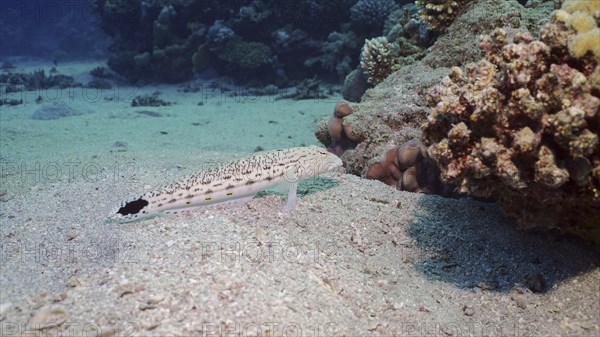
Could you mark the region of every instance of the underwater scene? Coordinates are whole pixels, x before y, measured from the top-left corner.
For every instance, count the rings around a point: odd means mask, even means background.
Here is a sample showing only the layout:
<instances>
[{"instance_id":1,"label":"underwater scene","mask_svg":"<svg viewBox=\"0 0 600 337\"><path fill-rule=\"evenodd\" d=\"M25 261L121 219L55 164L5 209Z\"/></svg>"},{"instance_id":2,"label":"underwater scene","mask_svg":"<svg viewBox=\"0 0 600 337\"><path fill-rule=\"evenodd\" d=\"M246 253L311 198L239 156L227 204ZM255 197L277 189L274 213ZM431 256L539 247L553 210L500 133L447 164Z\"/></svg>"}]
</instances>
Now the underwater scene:
<instances>
[{"instance_id":1,"label":"underwater scene","mask_svg":"<svg viewBox=\"0 0 600 337\"><path fill-rule=\"evenodd\" d=\"M69 336L354 337L359 336L442 337L600 336L600 0L0 0L0 336Z\"/></svg>"}]
</instances>

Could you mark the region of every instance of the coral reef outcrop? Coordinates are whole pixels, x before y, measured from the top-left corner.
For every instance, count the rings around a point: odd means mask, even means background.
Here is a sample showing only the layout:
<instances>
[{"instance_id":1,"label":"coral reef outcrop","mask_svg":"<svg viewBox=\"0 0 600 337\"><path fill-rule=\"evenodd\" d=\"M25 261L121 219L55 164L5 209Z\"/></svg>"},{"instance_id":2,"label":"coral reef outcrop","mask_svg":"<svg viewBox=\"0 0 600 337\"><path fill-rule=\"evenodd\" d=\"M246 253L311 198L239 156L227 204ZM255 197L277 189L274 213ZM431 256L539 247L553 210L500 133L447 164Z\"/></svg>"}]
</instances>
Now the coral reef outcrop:
<instances>
[{"instance_id":1,"label":"coral reef outcrop","mask_svg":"<svg viewBox=\"0 0 600 337\"><path fill-rule=\"evenodd\" d=\"M313 67L318 64L323 69L329 72L337 74L339 79L343 79L348 74L352 71L352 67L354 63L352 59L349 55L352 55L358 47L358 42L356 34L350 31L342 33L335 31L328 35L327 40L324 41L320 49L320 55L308 59L303 63L309 67Z\"/></svg>"},{"instance_id":2,"label":"coral reef outcrop","mask_svg":"<svg viewBox=\"0 0 600 337\"><path fill-rule=\"evenodd\" d=\"M459 43L447 40L443 43L437 42L429 48L425 57L420 60L416 56L411 60L405 57L406 67L397 61L390 74L373 88L366 91L359 103L345 102L350 106L352 113L343 117L334 116L319 122L316 133L317 138L331 150L341 156L347 172L380 180L397 188L403 188L402 183L398 184L403 176L399 170L398 150L410 144L419 144L422 136L421 125L425 122L430 111L428 100L428 89L439 83L451 70L444 65L461 64L480 59L484 53L478 48L479 34L492 32L495 27L508 24L507 38L519 34L526 37L529 32L536 33L540 25L547 20L552 8L547 1L541 1L535 9L525 8L515 0L499 1L473 0L438 41L445 38L456 39ZM427 36L413 33L421 30L421 23L408 12L401 14L396 11L396 17L403 20L397 25L388 25L386 35L388 43L402 43L407 40L417 47L427 47ZM426 189L424 185L419 185L419 192L448 194L448 187ZM422 159L427 159L428 154L421 152ZM352 98L356 100L357 94L352 91ZM347 82L354 81L352 76ZM423 177L423 172L417 172Z\"/></svg>"},{"instance_id":3,"label":"coral reef outcrop","mask_svg":"<svg viewBox=\"0 0 600 337\"><path fill-rule=\"evenodd\" d=\"M419 20L416 6L409 4L390 13L384 26L384 35L376 38L365 40L361 52L360 65L349 74L344 81L343 98L352 102L360 102L362 96L369 87L380 82L394 72L404 66L414 63L425 55L425 50L435 41L435 36L425 23Z\"/></svg>"},{"instance_id":4,"label":"coral reef outcrop","mask_svg":"<svg viewBox=\"0 0 600 337\"><path fill-rule=\"evenodd\" d=\"M430 104L435 107L424 126L424 136L430 157L440 165L443 180L456 184L461 192L484 197L498 197L507 214L515 217L523 228L556 228L598 241L600 237L600 96L595 76L600 62L599 42L592 37L597 33L600 16L599 1L582 1L568 0L543 29L538 41L529 34L517 33L510 43L506 30L499 29L481 39L480 48L485 52L485 58L478 62L467 65L464 71L457 67L452 68L450 75L430 91Z\"/></svg>"},{"instance_id":5,"label":"coral reef outcrop","mask_svg":"<svg viewBox=\"0 0 600 337\"><path fill-rule=\"evenodd\" d=\"M411 6L404 6L402 11L398 10L390 14L390 18L397 18L398 22L394 25L385 29L386 36L382 36L366 40L362 48L360 61L360 65L367 77L370 84L377 84L381 82L393 72L404 66L411 64L425 56L425 50L433 41L433 35L426 25L422 21L418 21L411 12Z\"/></svg>"},{"instance_id":6,"label":"coral reef outcrop","mask_svg":"<svg viewBox=\"0 0 600 337\"><path fill-rule=\"evenodd\" d=\"M241 83L256 82L286 86L293 82L312 78L316 75L323 81L340 81L358 65L362 41L380 35L387 18L400 5L394 0L344 0L329 2L309 0L289 1L248 0L240 1L138 0L91 0L91 8L98 14L102 28L113 40L109 62L110 68L132 82L146 83L151 81L170 82L183 82L191 79L195 73L213 69L220 75L229 76Z\"/></svg>"}]
</instances>

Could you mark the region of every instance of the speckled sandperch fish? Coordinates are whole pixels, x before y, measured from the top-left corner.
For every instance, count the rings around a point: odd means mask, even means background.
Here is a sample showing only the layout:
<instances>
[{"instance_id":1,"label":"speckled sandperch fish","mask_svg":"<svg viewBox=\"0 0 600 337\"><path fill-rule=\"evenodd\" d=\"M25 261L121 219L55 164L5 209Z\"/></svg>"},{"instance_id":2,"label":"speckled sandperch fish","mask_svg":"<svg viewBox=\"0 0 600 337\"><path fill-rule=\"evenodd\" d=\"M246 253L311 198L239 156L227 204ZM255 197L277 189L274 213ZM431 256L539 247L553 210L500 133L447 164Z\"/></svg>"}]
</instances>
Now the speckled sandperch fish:
<instances>
[{"instance_id":1,"label":"speckled sandperch fish","mask_svg":"<svg viewBox=\"0 0 600 337\"><path fill-rule=\"evenodd\" d=\"M186 179L148 192L142 195L129 198L115 205L109 212L109 221L126 222L134 221L163 214L175 214L185 210L210 206L248 201L253 198L256 193L275 186L285 184L289 187L286 204L283 210L290 211L296 207L296 198L297 183L301 180L334 170L342 165L341 159L324 149L316 146L309 146L254 153L250 156L230 163L205 170L195 174Z\"/></svg>"}]
</instances>

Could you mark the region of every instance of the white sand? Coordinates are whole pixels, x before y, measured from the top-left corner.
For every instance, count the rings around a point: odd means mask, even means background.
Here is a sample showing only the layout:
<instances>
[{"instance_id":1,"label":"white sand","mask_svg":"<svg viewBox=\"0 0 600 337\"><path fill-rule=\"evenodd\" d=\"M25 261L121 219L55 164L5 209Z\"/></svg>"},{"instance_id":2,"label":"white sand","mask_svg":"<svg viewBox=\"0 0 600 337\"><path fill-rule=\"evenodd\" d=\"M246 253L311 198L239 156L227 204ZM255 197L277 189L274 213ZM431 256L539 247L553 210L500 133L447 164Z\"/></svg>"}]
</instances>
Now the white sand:
<instances>
[{"instance_id":1,"label":"white sand","mask_svg":"<svg viewBox=\"0 0 600 337\"><path fill-rule=\"evenodd\" d=\"M318 143L311 133L315 120L330 114L336 100L318 101L235 102L232 98L208 97L203 106L197 106L200 94L177 92L177 85L139 88L135 94L161 91L163 100L178 102L175 106L156 108L132 108L127 100L116 101L73 99L68 104L89 114L52 121L30 120L30 115L40 106L30 100L21 106L0 108L0 162L2 166L0 192L0 335L20 336L53 307L64 336L95 335L90 329L100 327L103 336L208 336L239 332L243 336L451 336L600 336L600 276L598 248L574 239L519 232L495 205L400 192L378 182L334 173L304 185L314 190L300 199L298 208L293 214L282 214L283 196L267 194L241 206L197 212L120 225L105 223L104 207L124 197L202 169L208 163L227 160L251 152L258 146L268 149ZM547 292L533 293L526 287L525 277L538 274L547 282ZM82 80L95 64L72 64L58 67ZM137 110L158 111L163 117L138 115ZM117 141L128 143L125 151L112 145Z\"/></svg>"}]
</instances>

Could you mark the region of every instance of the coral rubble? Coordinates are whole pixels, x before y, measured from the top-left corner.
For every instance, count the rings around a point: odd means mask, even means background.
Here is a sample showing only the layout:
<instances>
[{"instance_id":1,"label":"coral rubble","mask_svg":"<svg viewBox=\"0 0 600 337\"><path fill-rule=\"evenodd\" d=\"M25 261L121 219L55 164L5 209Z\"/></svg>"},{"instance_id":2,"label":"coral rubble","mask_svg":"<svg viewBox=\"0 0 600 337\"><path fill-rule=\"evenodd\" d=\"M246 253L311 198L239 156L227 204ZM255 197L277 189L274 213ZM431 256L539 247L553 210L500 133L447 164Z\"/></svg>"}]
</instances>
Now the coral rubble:
<instances>
[{"instance_id":1,"label":"coral rubble","mask_svg":"<svg viewBox=\"0 0 600 337\"><path fill-rule=\"evenodd\" d=\"M0 74L0 84L6 85L7 92L28 91L48 89L50 88L57 87L61 89L70 88L83 87L81 83L75 81L73 77L65 75L59 74L46 75L46 72L42 69L29 73L20 73L16 72L12 73L6 73Z\"/></svg>"},{"instance_id":2,"label":"coral rubble","mask_svg":"<svg viewBox=\"0 0 600 337\"><path fill-rule=\"evenodd\" d=\"M424 135L429 155L440 165L443 180L457 184L460 191L483 197L498 197L507 213L515 217L524 228L557 228L600 242L600 91L595 77L600 63L599 44L588 39L597 31L600 18L599 2L568 0L542 30L540 40L534 40L530 34L517 33L510 43L505 30L497 29L490 35L482 37L480 45L486 56L479 62L467 65L465 71L455 66L439 86L433 87L430 93L430 103L434 108L424 126Z\"/></svg>"},{"instance_id":3,"label":"coral rubble","mask_svg":"<svg viewBox=\"0 0 600 337\"><path fill-rule=\"evenodd\" d=\"M133 107L143 106L141 107L149 106L153 107L168 106L172 105L174 103L165 101L159 98L160 92L156 91L151 94L141 95L135 96L130 105Z\"/></svg>"}]
</instances>

